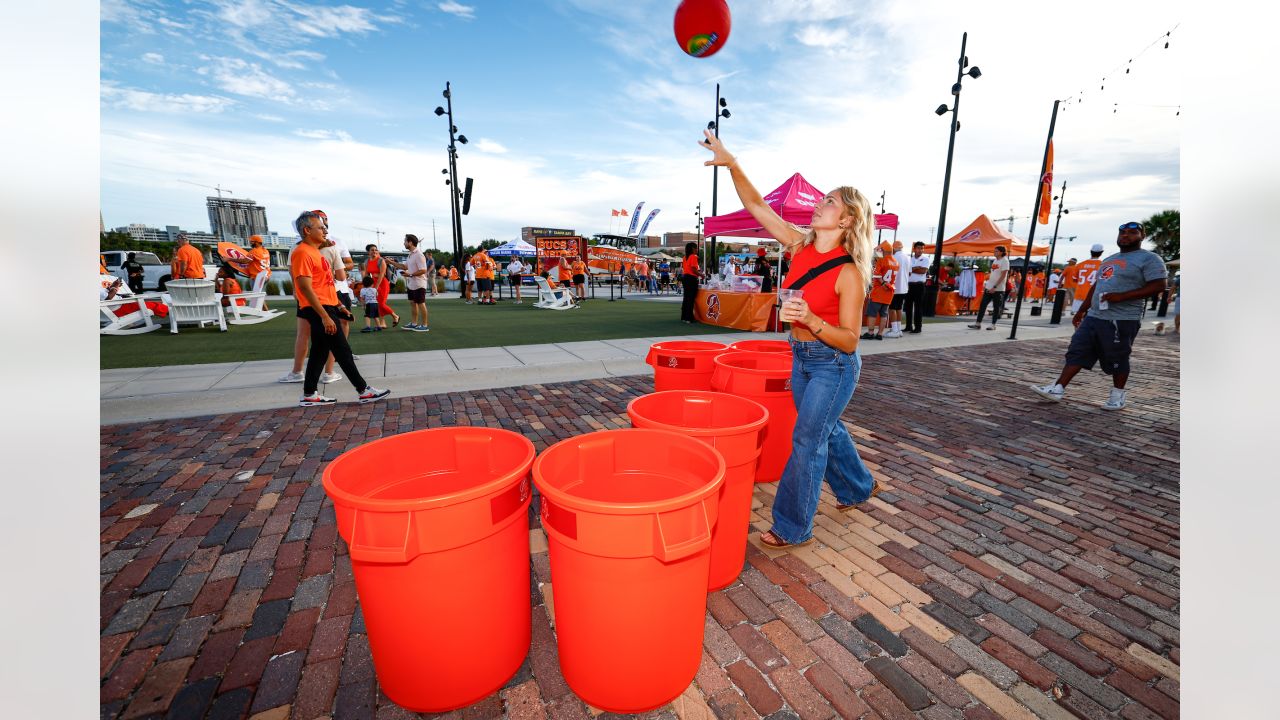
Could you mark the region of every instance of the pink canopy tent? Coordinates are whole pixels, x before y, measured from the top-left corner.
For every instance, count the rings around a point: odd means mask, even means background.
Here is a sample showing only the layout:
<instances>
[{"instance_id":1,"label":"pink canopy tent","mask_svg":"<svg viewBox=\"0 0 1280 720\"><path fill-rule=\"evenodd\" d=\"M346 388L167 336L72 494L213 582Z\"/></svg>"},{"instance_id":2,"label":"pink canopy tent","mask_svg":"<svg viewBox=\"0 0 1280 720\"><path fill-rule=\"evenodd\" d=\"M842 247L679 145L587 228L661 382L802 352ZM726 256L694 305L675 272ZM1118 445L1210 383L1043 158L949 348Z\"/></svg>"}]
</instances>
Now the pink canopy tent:
<instances>
[{"instance_id":1,"label":"pink canopy tent","mask_svg":"<svg viewBox=\"0 0 1280 720\"><path fill-rule=\"evenodd\" d=\"M808 227L815 205L826 194L812 185L796 172L782 184L764 197L764 201L786 221L803 228ZM766 238L771 237L745 208L732 213L705 218L704 231L706 237L723 236ZM898 216L891 214L875 216L877 228L896 229Z\"/></svg>"}]
</instances>

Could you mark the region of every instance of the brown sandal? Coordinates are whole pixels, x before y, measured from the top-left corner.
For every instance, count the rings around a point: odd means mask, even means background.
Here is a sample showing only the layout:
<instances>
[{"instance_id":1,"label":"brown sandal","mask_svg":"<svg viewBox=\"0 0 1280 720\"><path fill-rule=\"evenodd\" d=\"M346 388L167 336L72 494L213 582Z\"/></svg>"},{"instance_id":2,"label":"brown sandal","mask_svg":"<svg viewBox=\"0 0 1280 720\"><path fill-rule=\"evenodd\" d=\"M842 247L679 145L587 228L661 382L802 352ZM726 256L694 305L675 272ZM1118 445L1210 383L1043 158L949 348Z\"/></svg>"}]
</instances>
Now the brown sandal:
<instances>
[{"instance_id":1,"label":"brown sandal","mask_svg":"<svg viewBox=\"0 0 1280 720\"><path fill-rule=\"evenodd\" d=\"M760 535L760 539L761 543L769 547L777 549L783 549L791 547L799 547L808 545L814 542L812 535L809 539L796 543L791 543L787 542L771 530L765 532Z\"/></svg>"},{"instance_id":2,"label":"brown sandal","mask_svg":"<svg viewBox=\"0 0 1280 720\"><path fill-rule=\"evenodd\" d=\"M866 501L861 502L863 503L841 504L837 504L836 509L843 512L856 508L865 503ZM867 501L876 496L882 491L882 487L878 481L873 480L873 487L871 492L867 499Z\"/></svg>"}]
</instances>

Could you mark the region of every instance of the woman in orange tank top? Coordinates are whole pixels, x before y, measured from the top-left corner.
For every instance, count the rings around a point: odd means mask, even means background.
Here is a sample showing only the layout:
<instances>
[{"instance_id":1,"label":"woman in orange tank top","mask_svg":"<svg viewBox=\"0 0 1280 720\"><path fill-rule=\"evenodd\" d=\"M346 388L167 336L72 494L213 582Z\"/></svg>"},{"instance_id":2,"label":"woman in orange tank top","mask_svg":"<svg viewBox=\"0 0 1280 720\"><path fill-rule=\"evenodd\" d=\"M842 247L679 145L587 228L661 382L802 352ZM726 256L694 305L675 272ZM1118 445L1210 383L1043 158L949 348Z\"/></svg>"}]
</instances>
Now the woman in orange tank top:
<instances>
[{"instance_id":1,"label":"woman in orange tank top","mask_svg":"<svg viewBox=\"0 0 1280 720\"><path fill-rule=\"evenodd\" d=\"M797 289L803 284L803 297L790 299L781 306L780 319L791 324L792 370L790 385L797 413L791 452L779 483L772 508L773 527L759 538L767 546L778 548L811 544L814 518L824 477L837 500L836 509L844 511L858 507L880 491L840 419L856 388L861 362L857 351L863 306L872 270L873 215L867 198L855 188L843 186L827 194L816 203L807 232L781 218L763 199L739 167L736 159L710 131L705 131L702 146L714 153L706 165L727 166L742 204L769 234L794 256L787 277L779 284L781 289Z\"/></svg>"}]
</instances>

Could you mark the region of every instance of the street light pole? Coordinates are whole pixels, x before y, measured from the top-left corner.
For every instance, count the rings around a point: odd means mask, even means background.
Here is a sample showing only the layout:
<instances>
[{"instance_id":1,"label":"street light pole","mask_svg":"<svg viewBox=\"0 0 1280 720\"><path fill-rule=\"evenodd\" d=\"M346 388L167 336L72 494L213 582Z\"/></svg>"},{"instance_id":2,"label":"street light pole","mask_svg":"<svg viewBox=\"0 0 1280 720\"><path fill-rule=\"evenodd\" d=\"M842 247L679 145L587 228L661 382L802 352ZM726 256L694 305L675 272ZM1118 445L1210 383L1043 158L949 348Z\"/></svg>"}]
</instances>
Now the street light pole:
<instances>
[{"instance_id":1,"label":"street light pole","mask_svg":"<svg viewBox=\"0 0 1280 720\"><path fill-rule=\"evenodd\" d=\"M448 169L451 200L450 205L453 223L453 236L455 252L454 264L458 269L459 275L463 275L461 260L463 245L463 238L461 224L461 210L459 206L460 191L457 181L457 169L456 165L457 149L457 143L466 144L467 140L465 135L458 134L452 115L451 84L447 81L443 95L446 100L446 108L438 107L434 110L437 116L447 115L449 137L448 154L449 162Z\"/></svg>"},{"instance_id":2,"label":"street light pole","mask_svg":"<svg viewBox=\"0 0 1280 720\"><path fill-rule=\"evenodd\" d=\"M714 120L708 124L708 128L714 131L715 138L719 138L719 125L721 117L728 118L731 114L727 107L727 100L720 96L720 84L716 83L716 98L714 110ZM711 216L718 216L718 165L713 167L713 184ZM716 238L712 237L710 244L710 262L714 263L716 259Z\"/></svg>"},{"instance_id":3,"label":"street light pole","mask_svg":"<svg viewBox=\"0 0 1280 720\"><path fill-rule=\"evenodd\" d=\"M965 53L967 42L967 31L962 36L962 43L958 63L957 80L950 90L955 99L953 107L947 108L945 104L938 107L934 112L941 116L951 111L952 117L939 220L937 230L935 253L932 268L934 275L934 283L927 287L923 302L923 314L931 317L935 315L937 296L940 289L940 271L942 256L947 204L948 200L956 134L959 129L958 113L962 86L962 80L965 74L975 79L981 76L980 70L975 65L966 73L968 65Z\"/></svg>"},{"instance_id":4,"label":"street light pole","mask_svg":"<svg viewBox=\"0 0 1280 720\"><path fill-rule=\"evenodd\" d=\"M1050 173L1050 153L1060 101L1055 99L1039 177L1040 181L1036 187L1036 194L1029 232L1027 237L1022 276L1017 289L1017 297L1011 327L1011 333L1008 339L1016 339L1016 335L1029 265L1032 251L1036 225L1039 217L1042 197L1042 184L1052 179L1046 177L1046 173Z\"/></svg>"},{"instance_id":5,"label":"street light pole","mask_svg":"<svg viewBox=\"0 0 1280 720\"><path fill-rule=\"evenodd\" d=\"M880 209L880 213L883 214L887 212L885 205L885 200L887 191L883 190L880 201L877 205ZM877 227L877 246L879 245L881 238L882 228Z\"/></svg>"},{"instance_id":6,"label":"street light pole","mask_svg":"<svg viewBox=\"0 0 1280 720\"><path fill-rule=\"evenodd\" d=\"M1060 223L1061 217L1064 212L1063 206L1065 201L1065 191L1067 184L1064 179L1061 192L1058 198L1059 202L1051 244L1050 250L1046 266L1046 274L1052 273L1052 265Z\"/></svg>"}]
</instances>

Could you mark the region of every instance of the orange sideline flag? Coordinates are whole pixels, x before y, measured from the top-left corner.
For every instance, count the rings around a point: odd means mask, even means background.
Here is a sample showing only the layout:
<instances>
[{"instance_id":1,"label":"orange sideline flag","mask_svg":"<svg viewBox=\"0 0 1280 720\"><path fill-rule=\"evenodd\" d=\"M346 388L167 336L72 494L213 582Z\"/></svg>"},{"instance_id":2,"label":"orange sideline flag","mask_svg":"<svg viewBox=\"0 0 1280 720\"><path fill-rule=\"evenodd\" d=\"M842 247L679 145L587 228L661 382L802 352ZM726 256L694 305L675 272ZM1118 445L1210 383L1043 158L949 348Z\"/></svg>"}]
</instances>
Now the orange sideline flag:
<instances>
[{"instance_id":1,"label":"orange sideline flag","mask_svg":"<svg viewBox=\"0 0 1280 720\"><path fill-rule=\"evenodd\" d=\"M1039 224L1047 224L1051 213L1053 174L1053 141L1050 140L1048 146L1046 157L1046 170L1041 182L1041 198L1038 218Z\"/></svg>"}]
</instances>

